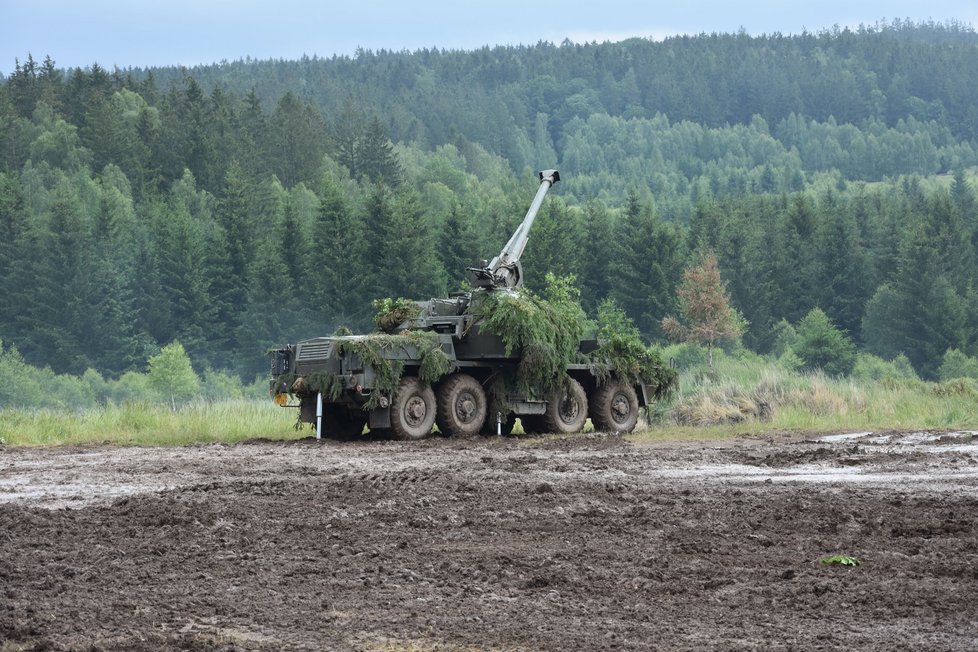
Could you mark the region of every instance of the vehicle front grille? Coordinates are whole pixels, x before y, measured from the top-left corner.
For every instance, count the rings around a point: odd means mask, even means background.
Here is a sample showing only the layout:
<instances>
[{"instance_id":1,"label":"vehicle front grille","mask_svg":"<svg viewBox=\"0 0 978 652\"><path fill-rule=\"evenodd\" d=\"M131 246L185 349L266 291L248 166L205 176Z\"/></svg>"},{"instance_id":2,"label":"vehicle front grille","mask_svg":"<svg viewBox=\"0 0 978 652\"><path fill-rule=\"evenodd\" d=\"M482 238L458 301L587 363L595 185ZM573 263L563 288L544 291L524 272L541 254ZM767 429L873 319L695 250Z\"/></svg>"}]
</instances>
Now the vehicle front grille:
<instances>
[{"instance_id":1,"label":"vehicle front grille","mask_svg":"<svg viewBox=\"0 0 978 652\"><path fill-rule=\"evenodd\" d=\"M298 348L297 361L311 361L328 359L331 353L332 343L327 340L301 343Z\"/></svg>"}]
</instances>

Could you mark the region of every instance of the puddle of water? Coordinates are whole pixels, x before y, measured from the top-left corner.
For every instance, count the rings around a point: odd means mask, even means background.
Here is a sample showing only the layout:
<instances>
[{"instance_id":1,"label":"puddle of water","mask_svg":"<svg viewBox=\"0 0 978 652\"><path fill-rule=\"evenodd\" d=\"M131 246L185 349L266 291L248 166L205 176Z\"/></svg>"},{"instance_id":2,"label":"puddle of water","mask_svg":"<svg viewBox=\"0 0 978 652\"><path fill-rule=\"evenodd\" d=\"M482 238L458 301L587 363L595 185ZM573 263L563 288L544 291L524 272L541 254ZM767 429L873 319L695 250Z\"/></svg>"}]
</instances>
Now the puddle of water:
<instances>
[{"instance_id":1,"label":"puddle of water","mask_svg":"<svg viewBox=\"0 0 978 652\"><path fill-rule=\"evenodd\" d=\"M856 433L848 433L829 435L821 437L819 440L825 442L834 443L854 440L866 437L873 434L872 432L858 432Z\"/></svg>"},{"instance_id":2,"label":"puddle of water","mask_svg":"<svg viewBox=\"0 0 978 652\"><path fill-rule=\"evenodd\" d=\"M5 482L0 484L0 503L24 500L39 503L37 506L47 509L57 509L63 507L81 507L101 501L152 491L160 491L163 487L150 487L120 484L35 484L27 485Z\"/></svg>"},{"instance_id":3,"label":"puddle of water","mask_svg":"<svg viewBox=\"0 0 978 652\"><path fill-rule=\"evenodd\" d=\"M872 432L845 433L823 436L818 441L830 443L855 442L863 444L886 445L900 447L916 447L922 450L933 451L955 450L960 451L978 451L978 441L971 443L978 435L978 431L957 431L946 433L936 433L922 432L876 435ZM958 439L966 440L970 443L950 444L943 444L936 446L927 446L936 442L949 442Z\"/></svg>"}]
</instances>

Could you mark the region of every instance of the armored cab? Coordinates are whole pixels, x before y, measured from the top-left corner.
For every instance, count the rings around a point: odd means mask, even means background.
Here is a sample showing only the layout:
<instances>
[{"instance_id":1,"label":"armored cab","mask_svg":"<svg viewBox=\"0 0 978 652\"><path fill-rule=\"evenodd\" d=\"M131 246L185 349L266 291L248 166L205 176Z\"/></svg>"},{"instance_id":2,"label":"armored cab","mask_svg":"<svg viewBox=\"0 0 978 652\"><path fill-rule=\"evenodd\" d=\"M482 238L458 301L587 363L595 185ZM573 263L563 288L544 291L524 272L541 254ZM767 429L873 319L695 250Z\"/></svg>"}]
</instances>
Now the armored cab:
<instances>
[{"instance_id":1,"label":"armored cab","mask_svg":"<svg viewBox=\"0 0 978 652\"><path fill-rule=\"evenodd\" d=\"M602 346L593 341L561 342L550 337L542 347L517 346L491 327L493 311L524 300L521 257L534 221L550 188L560 180L557 169L539 172L540 186L523 220L497 257L471 268L474 290L425 301L404 302L390 308L382 324L387 333L313 338L271 352L271 393L278 404L298 408L299 422L314 424L318 437L351 438L369 431L388 433L405 440L427 437L435 425L445 435L467 436L482 433L510 433L518 416L527 432L576 432L582 430L589 415L597 430L627 432L635 428L640 410L662 390L662 382L647 374L615 368L615 355L599 355ZM560 361L558 368L540 367L556 359ZM541 357L539 347L553 354ZM659 362L648 357L649 366Z\"/></svg>"}]
</instances>

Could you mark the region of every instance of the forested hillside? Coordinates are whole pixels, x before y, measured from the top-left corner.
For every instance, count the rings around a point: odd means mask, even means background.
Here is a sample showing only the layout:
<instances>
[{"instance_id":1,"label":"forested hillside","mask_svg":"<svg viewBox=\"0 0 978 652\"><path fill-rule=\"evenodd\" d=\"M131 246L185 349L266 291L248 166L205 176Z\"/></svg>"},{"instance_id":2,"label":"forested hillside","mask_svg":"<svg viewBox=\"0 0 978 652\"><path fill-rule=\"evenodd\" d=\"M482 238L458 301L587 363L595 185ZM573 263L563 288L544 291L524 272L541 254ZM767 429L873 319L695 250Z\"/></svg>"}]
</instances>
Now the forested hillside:
<instances>
[{"instance_id":1,"label":"forested hillside","mask_svg":"<svg viewBox=\"0 0 978 652\"><path fill-rule=\"evenodd\" d=\"M734 304L749 322L743 343L761 354L771 351L785 327L818 306L863 349L889 359L903 353L924 377L934 377L947 349L978 356L978 216L973 178L978 161L978 34L961 24L894 24L871 28L789 36L707 35L603 44L488 48L476 51L362 52L352 58L233 62L190 69L58 69L55 59L26 57L0 85L0 340L35 365L78 374L92 367L111 377L138 367L172 340L182 342L196 365L253 376L264 368L266 347L347 327L369 328L372 299L390 296L426 298L460 286L466 265L496 254L522 216L535 190L533 169L559 167L563 180L548 198L524 256L528 283L540 287L546 272L576 275L588 311L609 295L632 317L648 340L661 339L660 319L675 310L675 289L684 269L707 248L715 249Z\"/></svg>"}]
</instances>

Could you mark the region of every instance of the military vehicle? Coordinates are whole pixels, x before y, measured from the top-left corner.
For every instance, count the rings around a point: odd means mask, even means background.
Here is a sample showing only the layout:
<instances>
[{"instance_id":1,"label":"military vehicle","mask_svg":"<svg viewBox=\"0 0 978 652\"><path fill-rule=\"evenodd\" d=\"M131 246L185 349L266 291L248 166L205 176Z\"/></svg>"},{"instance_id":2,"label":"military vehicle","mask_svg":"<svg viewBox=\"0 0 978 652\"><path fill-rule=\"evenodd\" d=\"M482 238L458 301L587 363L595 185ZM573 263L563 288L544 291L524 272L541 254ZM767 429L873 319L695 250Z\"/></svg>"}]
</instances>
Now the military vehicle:
<instances>
[{"instance_id":1,"label":"military vehicle","mask_svg":"<svg viewBox=\"0 0 978 652\"><path fill-rule=\"evenodd\" d=\"M473 289L441 298L401 303L377 321L389 334L316 337L271 352L271 393L280 405L299 408L298 424L314 423L318 437L346 439L363 434L365 428L406 440L427 437L435 424L443 435L509 434L518 416L526 432L574 433L582 430L589 415L596 430L627 432L635 428L640 408L649 404L661 387L633 374L630 378L592 358L599 345L594 341L574 341L575 357L544 382L528 388L512 381L520 371L539 372L510 341L486 328L485 312L479 308L504 299L520 297L523 280L521 259L532 225L550 188L561 179L556 169L538 172L540 184L527 214L497 257L471 268Z\"/></svg>"}]
</instances>

